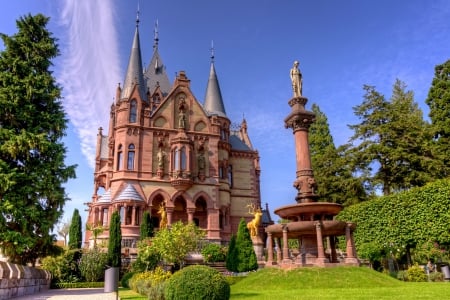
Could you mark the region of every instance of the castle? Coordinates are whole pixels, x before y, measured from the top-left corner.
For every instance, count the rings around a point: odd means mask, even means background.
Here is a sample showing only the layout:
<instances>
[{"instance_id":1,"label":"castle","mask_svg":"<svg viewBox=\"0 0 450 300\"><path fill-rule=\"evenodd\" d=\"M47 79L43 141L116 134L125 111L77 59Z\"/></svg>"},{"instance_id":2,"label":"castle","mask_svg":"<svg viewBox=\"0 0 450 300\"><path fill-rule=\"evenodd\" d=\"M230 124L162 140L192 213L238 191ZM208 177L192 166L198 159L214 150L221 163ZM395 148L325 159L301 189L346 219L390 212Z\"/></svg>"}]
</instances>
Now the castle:
<instances>
[{"instance_id":1,"label":"castle","mask_svg":"<svg viewBox=\"0 0 450 300\"><path fill-rule=\"evenodd\" d=\"M111 106L108 135L99 127L97 138L94 178L94 191L91 201L87 203L88 209L87 226L102 226L106 229L94 237L93 230L87 230L85 236L85 248L109 239L108 227L112 213L118 210L121 220L122 248L132 254L138 241L142 216L146 210L150 213L155 230L159 230L162 208L168 225L178 221L193 222L206 231L206 239L218 243L227 243L236 232L241 218L251 220L253 216L249 212L249 206L261 208L259 154L253 147L247 132L247 125L245 118L235 130L226 113L212 55L209 75L203 104L199 102L190 90L190 82L185 71L179 71L173 83L169 81L164 64L158 51L158 35L155 29L153 55L147 67L143 69L139 35L139 20L137 20L128 66L123 85L117 87L114 102ZM263 222L272 221L266 208Z\"/></svg>"}]
</instances>

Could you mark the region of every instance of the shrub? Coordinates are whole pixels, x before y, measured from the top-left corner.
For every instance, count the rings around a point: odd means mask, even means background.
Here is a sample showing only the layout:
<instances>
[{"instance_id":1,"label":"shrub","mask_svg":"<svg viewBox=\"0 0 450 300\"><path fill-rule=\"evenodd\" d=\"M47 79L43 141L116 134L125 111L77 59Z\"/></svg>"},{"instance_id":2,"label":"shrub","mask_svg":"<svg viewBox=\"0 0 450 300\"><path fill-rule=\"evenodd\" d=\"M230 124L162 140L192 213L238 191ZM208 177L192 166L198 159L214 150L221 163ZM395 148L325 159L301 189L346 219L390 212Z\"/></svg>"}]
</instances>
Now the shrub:
<instances>
[{"instance_id":1,"label":"shrub","mask_svg":"<svg viewBox=\"0 0 450 300\"><path fill-rule=\"evenodd\" d=\"M429 280L433 282L440 282L444 281L444 278L443 273L439 272L432 272L427 276L429 276Z\"/></svg>"},{"instance_id":2,"label":"shrub","mask_svg":"<svg viewBox=\"0 0 450 300\"><path fill-rule=\"evenodd\" d=\"M81 276L76 259L79 255L79 250L68 250L63 254L59 256L55 257L47 257L43 259L42 264L42 268L48 271L52 274L52 284L59 282L76 282L80 281Z\"/></svg>"},{"instance_id":3,"label":"shrub","mask_svg":"<svg viewBox=\"0 0 450 300\"><path fill-rule=\"evenodd\" d=\"M226 249L218 244L210 243L203 248L201 252L205 262L210 263L218 262L222 262L225 261L226 257Z\"/></svg>"},{"instance_id":4,"label":"shrub","mask_svg":"<svg viewBox=\"0 0 450 300\"><path fill-rule=\"evenodd\" d=\"M424 271L422 267L421 267L417 264L416 264L412 266L407 270L407 277L408 281L415 282L423 282L427 281L427 276Z\"/></svg>"},{"instance_id":5,"label":"shrub","mask_svg":"<svg viewBox=\"0 0 450 300\"><path fill-rule=\"evenodd\" d=\"M171 272L165 271L160 267L156 267L153 271L148 271L139 273L135 273L128 281L130 288L136 292L143 295L148 295L152 293L153 297L149 299L158 299L157 297L158 291L161 291L161 296L164 289L158 286L163 285L165 281L171 277Z\"/></svg>"},{"instance_id":6,"label":"shrub","mask_svg":"<svg viewBox=\"0 0 450 300\"><path fill-rule=\"evenodd\" d=\"M143 241L138 241L138 255L136 261L132 262L131 268L133 272L143 272L155 269L161 260L161 255L156 248L151 245L150 239L146 239Z\"/></svg>"},{"instance_id":7,"label":"shrub","mask_svg":"<svg viewBox=\"0 0 450 300\"><path fill-rule=\"evenodd\" d=\"M86 252L83 253L79 263L79 267L81 274L87 282L91 282L102 281L104 277L104 272L106 268L107 260L107 253L102 252L98 249L94 248L95 249L90 249Z\"/></svg>"},{"instance_id":8,"label":"shrub","mask_svg":"<svg viewBox=\"0 0 450 300\"><path fill-rule=\"evenodd\" d=\"M125 273L122 278L120 282L121 282L121 286L125 288L130 288L129 283L129 281L135 273L136 272L127 272L129 273Z\"/></svg>"},{"instance_id":9,"label":"shrub","mask_svg":"<svg viewBox=\"0 0 450 300\"><path fill-rule=\"evenodd\" d=\"M224 276L214 269L207 266L199 265L194 265L186 267L172 275L172 277L167 281L164 295L166 300L195 300L199 299L220 300L228 300L230 297L230 286L224 277Z\"/></svg>"}]
</instances>

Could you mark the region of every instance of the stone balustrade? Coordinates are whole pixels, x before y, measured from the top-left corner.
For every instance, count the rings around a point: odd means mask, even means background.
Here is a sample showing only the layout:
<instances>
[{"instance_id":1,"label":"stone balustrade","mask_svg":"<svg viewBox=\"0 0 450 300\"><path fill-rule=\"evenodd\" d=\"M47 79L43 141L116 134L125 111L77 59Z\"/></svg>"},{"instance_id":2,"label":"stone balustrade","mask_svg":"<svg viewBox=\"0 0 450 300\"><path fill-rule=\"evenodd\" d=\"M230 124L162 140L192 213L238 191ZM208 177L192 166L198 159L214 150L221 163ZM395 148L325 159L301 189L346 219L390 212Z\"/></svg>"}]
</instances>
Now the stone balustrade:
<instances>
[{"instance_id":1,"label":"stone balustrade","mask_svg":"<svg viewBox=\"0 0 450 300\"><path fill-rule=\"evenodd\" d=\"M49 289L50 286L51 276L50 272L44 270L26 266L8 263L9 262L0 261L0 300L13 299L13 298L36 293Z\"/></svg>"}]
</instances>

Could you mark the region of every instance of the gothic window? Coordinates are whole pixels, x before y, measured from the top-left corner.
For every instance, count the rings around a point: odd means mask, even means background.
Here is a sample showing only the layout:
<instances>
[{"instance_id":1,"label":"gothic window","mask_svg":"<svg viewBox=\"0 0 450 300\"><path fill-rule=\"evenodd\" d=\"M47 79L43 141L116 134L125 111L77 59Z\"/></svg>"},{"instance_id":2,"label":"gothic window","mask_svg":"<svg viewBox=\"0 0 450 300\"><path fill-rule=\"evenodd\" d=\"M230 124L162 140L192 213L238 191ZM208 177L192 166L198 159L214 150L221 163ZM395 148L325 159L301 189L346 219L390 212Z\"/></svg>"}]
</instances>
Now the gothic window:
<instances>
[{"instance_id":1,"label":"gothic window","mask_svg":"<svg viewBox=\"0 0 450 300\"><path fill-rule=\"evenodd\" d=\"M123 225L124 224L125 218L125 208L124 206L120 206L119 214L120 216L120 221Z\"/></svg>"},{"instance_id":2,"label":"gothic window","mask_svg":"<svg viewBox=\"0 0 450 300\"><path fill-rule=\"evenodd\" d=\"M140 225L140 215L141 215L140 211L140 207L136 207L135 210L135 224L133 225Z\"/></svg>"},{"instance_id":3,"label":"gothic window","mask_svg":"<svg viewBox=\"0 0 450 300\"><path fill-rule=\"evenodd\" d=\"M134 164L135 152L135 148L134 144L130 144L128 147L127 167L128 170L134 170Z\"/></svg>"},{"instance_id":4,"label":"gothic window","mask_svg":"<svg viewBox=\"0 0 450 300\"><path fill-rule=\"evenodd\" d=\"M230 164L228 167L228 179L230 187L231 189L233 186L233 178L232 167Z\"/></svg>"},{"instance_id":5,"label":"gothic window","mask_svg":"<svg viewBox=\"0 0 450 300\"><path fill-rule=\"evenodd\" d=\"M130 123L135 123L137 118L137 104L136 100L132 100L130 103L129 120Z\"/></svg>"},{"instance_id":6,"label":"gothic window","mask_svg":"<svg viewBox=\"0 0 450 300\"><path fill-rule=\"evenodd\" d=\"M175 170L180 170L180 151L177 147L175 150L174 157L174 158L175 166L174 164Z\"/></svg>"},{"instance_id":7,"label":"gothic window","mask_svg":"<svg viewBox=\"0 0 450 300\"><path fill-rule=\"evenodd\" d=\"M134 209L130 206L129 206L126 208L126 212L125 225L130 225L132 220L132 209Z\"/></svg>"},{"instance_id":8,"label":"gothic window","mask_svg":"<svg viewBox=\"0 0 450 300\"><path fill-rule=\"evenodd\" d=\"M122 168L123 153L122 152L122 145L120 145L118 146L117 157L117 170L121 170Z\"/></svg>"},{"instance_id":9,"label":"gothic window","mask_svg":"<svg viewBox=\"0 0 450 300\"><path fill-rule=\"evenodd\" d=\"M186 156L186 149L187 148L183 147L182 146L180 155L181 163L181 170L186 170L187 161Z\"/></svg>"},{"instance_id":10,"label":"gothic window","mask_svg":"<svg viewBox=\"0 0 450 300\"><path fill-rule=\"evenodd\" d=\"M108 226L108 208L103 208L102 224L104 226Z\"/></svg>"}]
</instances>

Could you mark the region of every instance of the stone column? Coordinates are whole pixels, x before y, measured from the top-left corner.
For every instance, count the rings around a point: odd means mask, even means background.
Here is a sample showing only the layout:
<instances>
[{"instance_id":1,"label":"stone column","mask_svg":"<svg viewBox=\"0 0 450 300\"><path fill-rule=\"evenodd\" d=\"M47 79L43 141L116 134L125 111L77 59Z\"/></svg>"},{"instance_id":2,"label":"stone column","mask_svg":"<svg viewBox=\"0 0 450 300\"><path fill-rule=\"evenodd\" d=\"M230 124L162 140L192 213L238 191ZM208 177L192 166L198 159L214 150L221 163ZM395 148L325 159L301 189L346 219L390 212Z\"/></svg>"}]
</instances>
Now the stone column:
<instances>
[{"instance_id":1,"label":"stone column","mask_svg":"<svg viewBox=\"0 0 450 300\"><path fill-rule=\"evenodd\" d=\"M193 223L194 219L195 208L187 208L188 219L188 223Z\"/></svg>"},{"instance_id":2,"label":"stone column","mask_svg":"<svg viewBox=\"0 0 450 300\"><path fill-rule=\"evenodd\" d=\"M288 230L286 225L284 225L283 228L283 245L282 262L285 263L290 263L291 261L289 257L289 253L288 238Z\"/></svg>"},{"instance_id":3,"label":"stone column","mask_svg":"<svg viewBox=\"0 0 450 300\"><path fill-rule=\"evenodd\" d=\"M277 260L278 264L280 264L282 260L281 249L280 247L281 243L280 238L276 238L275 241L277 251L276 256L277 254Z\"/></svg>"},{"instance_id":4,"label":"stone column","mask_svg":"<svg viewBox=\"0 0 450 300\"><path fill-rule=\"evenodd\" d=\"M167 226L170 227L172 223L172 218L174 210L174 208L172 207L166 207L167 219Z\"/></svg>"},{"instance_id":5,"label":"stone column","mask_svg":"<svg viewBox=\"0 0 450 300\"><path fill-rule=\"evenodd\" d=\"M346 249L347 255L345 259L345 263L348 264L358 264L359 266L359 261L356 256L356 254L353 237L352 230L353 223L349 222L347 222L346 227Z\"/></svg>"},{"instance_id":6,"label":"stone column","mask_svg":"<svg viewBox=\"0 0 450 300\"><path fill-rule=\"evenodd\" d=\"M325 255L323 243L322 228L322 224L319 222L317 222L316 225L317 246L317 248L318 254L316 262L318 264L322 264L328 261L327 260L325 256Z\"/></svg>"},{"instance_id":7,"label":"stone column","mask_svg":"<svg viewBox=\"0 0 450 300\"><path fill-rule=\"evenodd\" d=\"M269 265L273 265L273 246L272 233L268 232L270 233L267 233L267 246L266 244L267 250L267 260L266 264Z\"/></svg>"},{"instance_id":8,"label":"stone column","mask_svg":"<svg viewBox=\"0 0 450 300\"><path fill-rule=\"evenodd\" d=\"M134 204L132 207L131 225L135 226L136 225L135 218L136 211L136 207Z\"/></svg>"}]
</instances>

